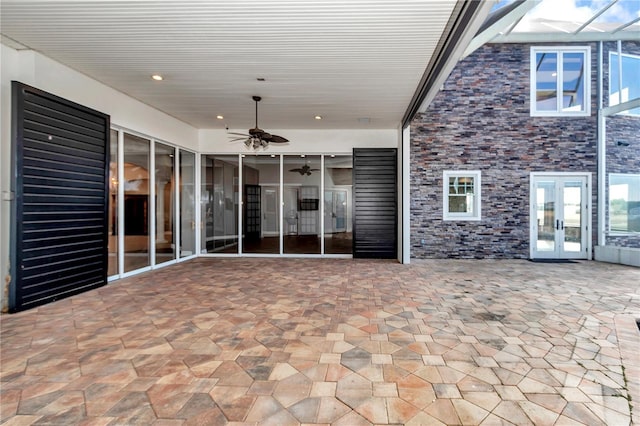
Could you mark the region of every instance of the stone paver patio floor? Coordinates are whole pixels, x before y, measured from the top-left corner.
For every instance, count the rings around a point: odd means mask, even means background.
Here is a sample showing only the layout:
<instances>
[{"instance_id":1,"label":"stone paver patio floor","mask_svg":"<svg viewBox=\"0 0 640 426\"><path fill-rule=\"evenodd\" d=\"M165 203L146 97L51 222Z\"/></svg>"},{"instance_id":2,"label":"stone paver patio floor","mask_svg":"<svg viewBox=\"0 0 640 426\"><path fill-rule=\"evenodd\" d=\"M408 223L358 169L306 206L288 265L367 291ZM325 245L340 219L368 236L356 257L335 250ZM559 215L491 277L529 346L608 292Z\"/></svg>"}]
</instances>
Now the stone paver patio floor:
<instances>
[{"instance_id":1,"label":"stone paver patio floor","mask_svg":"<svg viewBox=\"0 0 640 426\"><path fill-rule=\"evenodd\" d=\"M198 259L116 281L105 287L24 312L1 317L0 422L4 425L24 424L87 425L332 424L336 425L409 424L628 425L632 420L640 425L640 333L635 322L640 316L640 269L594 262L543 264L519 260L431 260L402 265L393 262L340 259Z\"/></svg>"}]
</instances>

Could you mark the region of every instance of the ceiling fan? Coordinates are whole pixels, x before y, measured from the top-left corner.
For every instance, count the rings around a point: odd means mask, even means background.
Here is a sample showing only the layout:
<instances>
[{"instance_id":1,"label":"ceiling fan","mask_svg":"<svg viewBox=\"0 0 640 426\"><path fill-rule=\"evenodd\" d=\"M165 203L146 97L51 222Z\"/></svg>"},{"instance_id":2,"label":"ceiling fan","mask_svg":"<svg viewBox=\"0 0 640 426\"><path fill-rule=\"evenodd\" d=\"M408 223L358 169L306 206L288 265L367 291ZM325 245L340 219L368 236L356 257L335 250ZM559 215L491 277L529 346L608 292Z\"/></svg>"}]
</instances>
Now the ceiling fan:
<instances>
[{"instance_id":1,"label":"ceiling fan","mask_svg":"<svg viewBox=\"0 0 640 426\"><path fill-rule=\"evenodd\" d=\"M261 96L253 96L252 98L255 102L256 118L255 127L248 130L248 134L229 132L228 135L241 136L231 139L232 142L243 140L246 147L255 149L266 148L271 143L289 143L288 139L277 135L271 134L258 127L258 104L261 100Z\"/></svg>"},{"instance_id":2,"label":"ceiling fan","mask_svg":"<svg viewBox=\"0 0 640 426\"><path fill-rule=\"evenodd\" d=\"M298 168L291 169L288 171L293 172L297 172L301 174L299 175L305 175L305 173L308 177L314 171L319 171L320 169L315 168L311 168L309 165L305 164L302 167Z\"/></svg>"}]
</instances>

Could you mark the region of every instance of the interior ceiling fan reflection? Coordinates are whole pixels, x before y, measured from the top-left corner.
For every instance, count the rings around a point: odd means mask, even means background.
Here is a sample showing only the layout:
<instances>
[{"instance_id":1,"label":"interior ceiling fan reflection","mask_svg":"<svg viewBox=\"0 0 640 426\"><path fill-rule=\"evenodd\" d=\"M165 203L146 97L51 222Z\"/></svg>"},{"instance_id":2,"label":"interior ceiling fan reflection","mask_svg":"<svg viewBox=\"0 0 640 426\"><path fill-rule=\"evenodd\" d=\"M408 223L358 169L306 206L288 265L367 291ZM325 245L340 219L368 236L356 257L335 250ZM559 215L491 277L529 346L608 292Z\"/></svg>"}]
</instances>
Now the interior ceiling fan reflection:
<instances>
[{"instance_id":1,"label":"interior ceiling fan reflection","mask_svg":"<svg viewBox=\"0 0 640 426\"><path fill-rule=\"evenodd\" d=\"M302 167L298 168L291 169L288 171L293 172L297 172L301 174L299 175L304 175L306 174L307 176L311 175L313 171L319 171L319 169L315 168L311 168L309 165L305 164Z\"/></svg>"},{"instance_id":2,"label":"interior ceiling fan reflection","mask_svg":"<svg viewBox=\"0 0 640 426\"><path fill-rule=\"evenodd\" d=\"M231 142L244 141L245 147L254 149L265 148L271 143L288 143L289 140L281 136L268 133L264 130L258 127L258 104L261 100L261 96L253 96L252 98L255 102L255 127L248 130L248 134L229 132L227 133L236 137L231 139Z\"/></svg>"}]
</instances>

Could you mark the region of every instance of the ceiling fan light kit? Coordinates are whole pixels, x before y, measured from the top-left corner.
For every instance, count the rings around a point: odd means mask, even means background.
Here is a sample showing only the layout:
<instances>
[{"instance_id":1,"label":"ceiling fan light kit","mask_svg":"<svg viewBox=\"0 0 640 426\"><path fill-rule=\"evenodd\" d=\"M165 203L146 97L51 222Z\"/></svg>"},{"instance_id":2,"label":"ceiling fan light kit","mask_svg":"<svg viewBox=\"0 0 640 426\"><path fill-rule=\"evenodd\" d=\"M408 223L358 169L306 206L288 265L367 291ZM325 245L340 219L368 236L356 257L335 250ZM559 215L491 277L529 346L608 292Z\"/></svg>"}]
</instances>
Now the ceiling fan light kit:
<instances>
[{"instance_id":1,"label":"ceiling fan light kit","mask_svg":"<svg viewBox=\"0 0 640 426\"><path fill-rule=\"evenodd\" d=\"M230 135L239 136L231 140L233 142L243 140L246 147L249 149L253 148L255 150L262 148L266 149L270 143L288 143L289 141L285 138L281 136L271 134L258 127L258 104L261 100L261 96L253 96L252 98L255 103L256 119L254 128L248 130L248 134L228 132Z\"/></svg>"}]
</instances>

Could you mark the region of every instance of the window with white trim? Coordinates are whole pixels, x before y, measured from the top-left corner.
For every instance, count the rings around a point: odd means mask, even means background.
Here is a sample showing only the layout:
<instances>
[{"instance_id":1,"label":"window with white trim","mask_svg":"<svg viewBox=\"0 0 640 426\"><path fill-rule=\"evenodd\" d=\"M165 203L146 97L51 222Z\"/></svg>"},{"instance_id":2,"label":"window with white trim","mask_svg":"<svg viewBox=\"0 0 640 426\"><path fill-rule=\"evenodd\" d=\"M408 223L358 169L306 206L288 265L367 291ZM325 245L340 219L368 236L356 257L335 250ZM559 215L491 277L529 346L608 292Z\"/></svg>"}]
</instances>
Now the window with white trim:
<instances>
[{"instance_id":1,"label":"window with white trim","mask_svg":"<svg viewBox=\"0 0 640 426\"><path fill-rule=\"evenodd\" d=\"M590 116L590 74L590 46L582 47L531 47L530 97L530 116Z\"/></svg>"},{"instance_id":2,"label":"window with white trim","mask_svg":"<svg viewBox=\"0 0 640 426\"><path fill-rule=\"evenodd\" d=\"M610 173L609 178L609 231L613 233L640 233L640 174L628 174Z\"/></svg>"},{"instance_id":3,"label":"window with white trim","mask_svg":"<svg viewBox=\"0 0 640 426\"><path fill-rule=\"evenodd\" d=\"M481 172L476 170L472 171L446 171L443 172L443 192L444 196L443 215L443 220L481 220L480 200L481 192Z\"/></svg>"},{"instance_id":4,"label":"window with white trim","mask_svg":"<svg viewBox=\"0 0 640 426\"><path fill-rule=\"evenodd\" d=\"M640 98L640 84L638 84L638 79L640 75L640 56L636 55L622 53L620 58L616 52L611 51L609 54L609 106L611 106L626 102L636 98ZM634 108L634 109L622 112L621 114L640 116L640 108Z\"/></svg>"}]
</instances>

